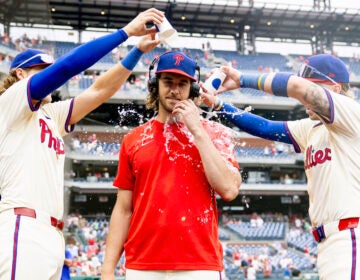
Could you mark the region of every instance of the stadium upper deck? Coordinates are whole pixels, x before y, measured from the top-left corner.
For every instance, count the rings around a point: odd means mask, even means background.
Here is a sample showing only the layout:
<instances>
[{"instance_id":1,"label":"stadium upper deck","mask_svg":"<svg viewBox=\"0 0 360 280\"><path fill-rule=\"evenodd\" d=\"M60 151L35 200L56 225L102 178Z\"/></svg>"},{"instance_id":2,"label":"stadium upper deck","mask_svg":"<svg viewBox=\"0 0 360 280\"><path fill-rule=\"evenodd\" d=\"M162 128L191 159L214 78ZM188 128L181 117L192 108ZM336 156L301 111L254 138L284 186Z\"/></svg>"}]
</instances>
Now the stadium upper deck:
<instances>
[{"instance_id":1,"label":"stadium upper deck","mask_svg":"<svg viewBox=\"0 0 360 280\"><path fill-rule=\"evenodd\" d=\"M122 27L141 11L153 6L164 11L178 32L196 37L229 37L235 39L239 51L244 52L246 45L250 44L256 52L255 40L259 38L266 38L272 40L288 40L292 42L305 41L312 45L313 52L333 51L333 45L339 43L355 45L360 43L359 6L355 1L343 1L329 0L325 1L315 0L303 0L301 4L282 0L265 1L261 0L242 0L202 1L188 0L166 1L162 0L152 1L129 0L121 1L110 0L104 1L80 0L49 0L45 1L29 0L21 0L17 1L6 1L0 10L0 19L5 28L5 33L9 33L11 25L31 27L40 26L53 26L70 28L81 31L93 28L99 28L103 30L110 30Z\"/></svg>"}]
</instances>

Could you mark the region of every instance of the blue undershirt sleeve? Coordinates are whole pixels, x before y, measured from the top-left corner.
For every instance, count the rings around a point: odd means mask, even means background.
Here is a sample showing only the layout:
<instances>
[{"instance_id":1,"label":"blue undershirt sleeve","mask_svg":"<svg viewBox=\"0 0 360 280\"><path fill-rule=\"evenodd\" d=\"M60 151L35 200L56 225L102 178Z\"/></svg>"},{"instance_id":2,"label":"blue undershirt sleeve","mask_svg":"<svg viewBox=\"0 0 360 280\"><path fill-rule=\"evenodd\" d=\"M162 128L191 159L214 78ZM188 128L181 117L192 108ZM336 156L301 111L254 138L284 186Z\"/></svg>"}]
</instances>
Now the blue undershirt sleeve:
<instances>
[{"instance_id":1,"label":"blue undershirt sleeve","mask_svg":"<svg viewBox=\"0 0 360 280\"><path fill-rule=\"evenodd\" d=\"M224 103L220 111L224 113L225 118L244 131L252 135L260 137L265 139L292 144L293 144L286 129L283 121L272 121L237 108L229 104Z\"/></svg>"},{"instance_id":2,"label":"blue undershirt sleeve","mask_svg":"<svg viewBox=\"0 0 360 280\"><path fill-rule=\"evenodd\" d=\"M33 76L30 80L30 94L32 99L41 100L62 85L71 78L76 75L87 69L120 44L127 40L128 37L124 30L121 29L113 33L99 38L84 44L74 49L60 58L53 64Z\"/></svg>"}]
</instances>

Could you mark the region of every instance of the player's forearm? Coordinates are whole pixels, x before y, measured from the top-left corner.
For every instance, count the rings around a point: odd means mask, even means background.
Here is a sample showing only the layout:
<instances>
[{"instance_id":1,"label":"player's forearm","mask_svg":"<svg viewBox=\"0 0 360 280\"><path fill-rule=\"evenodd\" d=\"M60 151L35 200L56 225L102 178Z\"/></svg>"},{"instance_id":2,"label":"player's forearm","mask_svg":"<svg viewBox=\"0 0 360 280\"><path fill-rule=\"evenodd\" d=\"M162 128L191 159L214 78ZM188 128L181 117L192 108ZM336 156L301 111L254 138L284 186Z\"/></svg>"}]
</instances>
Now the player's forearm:
<instances>
[{"instance_id":1,"label":"player's forearm","mask_svg":"<svg viewBox=\"0 0 360 280\"><path fill-rule=\"evenodd\" d=\"M106 73L99 77L93 85L87 89L85 91L75 98L73 110L70 121L71 125L76 123L84 117L103 103L109 99L119 90L121 86L127 79L132 72L128 70L121 65L117 64Z\"/></svg>"},{"instance_id":2,"label":"player's forearm","mask_svg":"<svg viewBox=\"0 0 360 280\"><path fill-rule=\"evenodd\" d=\"M122 238L120 238L121 234L121 228L119 227L113 227L113 230L109 229L109 232L106 241L106 248L104 261L102 267L102 272L105 274L111 274L113 275L117 264L123 252L123 246L124 242L122 242Z\"/></svg>"},{"instance_id":3,"label":"player's forearm","mask_svg":"<svg viewBox=\"0 0 360 280\"><path fill-rule=\"evenodd\" d=\"M229 201L235 199L238 194L241 183L241 177L239 171L226 160L215 147L207 133L204 131L198 134L194 135L196 145L199 151L207 179L209 183L214 189L224 200Z\"/></svg>"},{"instance_id":4,"label":"player's forearm","mask_svg":"<svg viewBox=\"0 0 360 280\"><path fill-rule=\"evenodd\" d=\"M90 112L112 97L120 88L126 81L130 75L132 70L135 66L141 57L143 53L135 46L123 60L122 63L119 63L98 78L91 87L75 98L73 111L71 117L70 124L74 124L76 123Z\"/></svg>"},{"instance_id":5,"label":"player's forearm","mask_svg":"<svg viewBox=\"0 0 360 280\"><path fill-rule=\"evenodd\" d=\"M94 64L113 49L123 42L128 38L127 34L122 30L118 30L118 31L89 42L78 47L61 57L52 65L33 76L30 82L30 92L33 100L40 100L64 84L67 80L85 70Z\"/></svg>"},{"instance_id":6,"label":"player's forearm","mask_svg":"<svg viewBox=\"0 0 360 280\"><path fill-rule=\"evenodd\" d=\"M300 77L298 77L289 73L284 73L281 72L277 73L256 75L252 74L250 75L244 74L240 75L240 87L245 88L252 88L264 91L264 92L278 96L285 97L291 97L298 100L306 107L322 116L329 117L330 113L329 106L330 106L328 98L324 89L318 85Z\"/></svg>"},{"instance_id":7,"label":"player's forearm","mask_svg":"<svg viewBox=\"0 0 360 280\"><path fill-rule=\"evenodd\" d=\"M273 74L265 75L264 74L262 79L265 79L263 89L260 83L262 82L258 83L259 89L271 94L278 96L287 97L291 97L299 100L303 105L307 106L311 106L315 101L315 97L325 97L325 93L323 88L303 78L287 73L278 72ZM310 101L307 95L309 95L309 92L312 92L312 100Z\"/></svg>"},{"instance_id":8,"label":"player's forearm","mask_svg":"<svg viewBox=\"0 0 360 280\"><path fill-rule=\"evenodd\" d=\"M104 261L102 267L102 276L113 276L117 264L123 252L124 248L124 244L127 237L130 221L131 215L130 213L126 214L125 212L119 211L119 208L115 206L111 217L108 235L106 241L106 248Z\"/></svg>"}]
</instances>

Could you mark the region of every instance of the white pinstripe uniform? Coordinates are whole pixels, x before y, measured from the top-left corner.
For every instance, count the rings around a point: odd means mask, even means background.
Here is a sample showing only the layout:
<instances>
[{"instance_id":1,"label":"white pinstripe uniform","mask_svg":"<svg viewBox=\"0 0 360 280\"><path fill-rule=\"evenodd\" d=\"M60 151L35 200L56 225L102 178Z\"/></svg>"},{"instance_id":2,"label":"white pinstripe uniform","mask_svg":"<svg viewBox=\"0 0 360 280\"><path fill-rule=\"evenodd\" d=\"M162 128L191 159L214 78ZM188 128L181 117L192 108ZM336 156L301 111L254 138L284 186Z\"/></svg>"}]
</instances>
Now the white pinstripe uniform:
<instances>
[{"instance_id":1,"label":"white pinstripe uniform","mask_svg":"<svg viewBox=\"0 0 360 280\"><path fill-rule=\"evenodd\" d=\"M70 117L72 105L72 100L43 105L37 110L33 107L27 88L29 79L23 79L13 85L0 96L0 191L1 195L0 212L0 279L59 279L64 259L64 241L62 231L51 225L51 216L57 219L63 218L63 198L64 188L63 184L64 152L64 144L62 138L70 128L66 125ZM27 217L14 214L14 208L25 207L36 210L36 218Z\"/></svg>"},{"instance_id":2,"label":"white pinstripe uniform","mask_svg":"<svg viewBox=\"0 0 360 280\"><path fill-rule=\"evenodd\" d=\"M324 121L320 122L308 119L287 122L291 135L295 141L294 146L301 149L305 156L305 170L308 178L309 208L309 214L314 228L323 225L326 238L319 243L318 250L318 267L320 279L332 280L347 279L360 279L360 256L359 252L360 233L359 228L339 230L339 221L343 219L360 217L360 104L348 97L339 94L327 92L331 110L331 118L328 122Z\"/></svg>"}]
</instances>

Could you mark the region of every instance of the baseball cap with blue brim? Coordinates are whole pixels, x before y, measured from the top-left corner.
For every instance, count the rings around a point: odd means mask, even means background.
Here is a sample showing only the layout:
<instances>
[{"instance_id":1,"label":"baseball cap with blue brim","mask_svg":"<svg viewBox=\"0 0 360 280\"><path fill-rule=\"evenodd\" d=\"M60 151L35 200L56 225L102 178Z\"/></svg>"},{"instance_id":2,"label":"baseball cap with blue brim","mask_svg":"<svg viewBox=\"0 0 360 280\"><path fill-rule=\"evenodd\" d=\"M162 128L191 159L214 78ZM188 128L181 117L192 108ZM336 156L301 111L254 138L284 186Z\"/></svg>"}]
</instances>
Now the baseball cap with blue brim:
<instances>
[{"instance_id":1,"label":"baseball cap with blue brim","mask_svg":"<svg viewBox=\"0 0 360 280\"><path fill-rule=\"evenodd\" d=\"M159 58L157 69L155 73L156 74L167 72L172 73L179 74L185 76L189 78L193 81L196 81L195 74L197 67L196 62L182 52L170 52L168 53L162 54Z\"/></svg>"},{"instance_id":2,"label":"baseball cap with blue brim","mask_svg":"<svg viewBox=\"0 0 360 280\"><path fill-rule=\"evenodd\" d=\"M321 54L309 57L301 66L298 73L298 76L302 77L314 82L329 83L335 83L333 84L342 83L349 83L349 73L347 68L344 62L338 58L332 55L326 54Z\"/></svg>"},{"instance_id":3,"label":"baseball cap with blue brim","mask_svg":"<svg viewBox=\"0 0 360 280\"><path fill-rule=\"evenodd\" d=\"M40 50L32 49L28 49L24 51L15 56L15 57L12 62L10 68L11 70L19 68L26 69L24 68L29 68L37 66L46 65L44 66L53 64L54 60L53 57L44 52Z\"/></svg>"}]
</instances>

